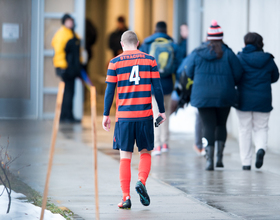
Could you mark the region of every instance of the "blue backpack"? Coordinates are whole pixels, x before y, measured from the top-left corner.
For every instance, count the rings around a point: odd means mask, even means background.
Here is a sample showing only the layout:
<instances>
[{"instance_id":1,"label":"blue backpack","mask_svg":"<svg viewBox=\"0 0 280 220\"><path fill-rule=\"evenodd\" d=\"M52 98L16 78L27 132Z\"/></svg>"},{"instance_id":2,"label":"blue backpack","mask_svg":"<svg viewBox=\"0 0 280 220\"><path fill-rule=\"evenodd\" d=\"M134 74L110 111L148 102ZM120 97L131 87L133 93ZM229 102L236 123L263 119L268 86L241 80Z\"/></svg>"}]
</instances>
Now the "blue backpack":
<instances>
[{"instance_id":1,"label":"blue backpack","mask_svg":"<svg viewBox=\"0 0 280 220\"><path fill-rule=\"evenodd\" d=\"M165 38L157 38L151 45L149 54L153 56L156 60L158 66L159 72L161 77L166 77L172 74L174 71L173 65L174 61L174 50L172 45L172 41Z\"/></svg>"}]
</instances>

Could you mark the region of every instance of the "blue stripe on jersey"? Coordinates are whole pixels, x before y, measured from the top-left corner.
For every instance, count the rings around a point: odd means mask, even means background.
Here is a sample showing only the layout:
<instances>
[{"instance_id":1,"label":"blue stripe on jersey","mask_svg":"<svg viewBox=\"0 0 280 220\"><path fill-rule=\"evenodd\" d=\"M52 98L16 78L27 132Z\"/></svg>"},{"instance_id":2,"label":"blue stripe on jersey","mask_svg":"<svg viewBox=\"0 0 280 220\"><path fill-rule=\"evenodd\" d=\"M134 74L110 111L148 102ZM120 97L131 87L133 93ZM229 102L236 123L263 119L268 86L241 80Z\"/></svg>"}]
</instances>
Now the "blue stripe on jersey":
<instances>
[{"instance_id":1,"label":"blue stripe on jersey","mask_svg":"<svg viewBox=\"0 0 280 220\"><path fill-rule=\"evenodd\" d=\"M118 75L119 74L130 73L132 69L132 66L128 66L130 67L125 67L117 68L116 70ZM142 72L140 71L145 71L154 72L158 70L155 69L151 67L153 66L147 65L137 65L139 66L139 71Z\"/></svg>"},{"instance_id":2,"label":"blue stripe on jersey","mask_svg":"<svg viewBox=\"0 0 280 220\"><path fill-rule=\"evenodd\" d=\"M107 75L116 76L116 71L114 70L108 69L107 71Z\"/></svg>"},{"instance_id":3,"label":"blue stripe on jersey","mask_svg":"<svg viewBox=\"0 0 280 220\"><path fill-rule=\"evenodd\" d=\"M148 110L152 109L152 108L151 104L142 104L138 105L128 105L120 106L118 107L118 111L141 111Z\"/></svg>"},{"instance_id":4,"label":"blue stripe on jersey","mask_svg":"<svg viewBox=\"0 0 280 220\"><path fill-rule=\"evenodd\" d=\"M126 54L116 57L110 60L112 61L109 62L114 63L116 63L120 61L132 60L136 59L149 59L153 61L155 58L153 56L146 54L140 53L136 53L134 54ZM125 59L121 60L121 56L129 56L131 55L145 55L145 58L143 57L133 58L129 59Z\"/></svg>"},{"instance_id":5,"label":"blue stripe on jersey","mask_svg":"<svg viewBox=\"0 0 280 220\"><path fill-rule=\"evenodd\" d=\"M127 79L128 80L119 81L118 83L118 87L128 86L135 85L135 82L131 82ZM141 78L139 82L139 85L150 84L151 84L151 78Z\"/></svg>"},{"instance_id":6,"label":"blue stripe on jersey","mask_svg":"<svg viewBox=\"0 0 280 220\"><path fill-rule=\"evenodd\" d=\"M152 67L151 72L157 72L158 70L157 64L156 66Z\"/></svg>"},{"instance_id":7,"label":"blue stripe on jersey","mask_svg":"<svg viewBox=\"0 0 280 220\"><path fill-rule=\"evenodd\" d=\"M123 93L119 93L119 99L123 99L136 98L140 98L151 97L151 91L142 91L140 92Z\"/></svg>"}]
</instances>

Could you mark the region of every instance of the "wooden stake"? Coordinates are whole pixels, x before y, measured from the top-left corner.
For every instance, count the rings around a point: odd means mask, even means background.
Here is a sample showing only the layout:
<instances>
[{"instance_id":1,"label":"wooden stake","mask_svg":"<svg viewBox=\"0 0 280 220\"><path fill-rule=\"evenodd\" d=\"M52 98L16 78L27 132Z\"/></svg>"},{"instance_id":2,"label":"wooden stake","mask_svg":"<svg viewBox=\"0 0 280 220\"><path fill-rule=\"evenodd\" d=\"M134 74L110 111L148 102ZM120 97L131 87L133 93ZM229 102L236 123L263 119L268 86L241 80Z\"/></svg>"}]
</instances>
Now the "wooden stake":
<instances>
[{"instance_id":1,"label":"wooden stake","mask_svg":"<svg viewBox=\"0 0 280 220\"><path fill-rule=\"evenodd\" d=\"M52 166L54 154L55 146L56 139L59 126L59 122L61 111L62 104L64 91L65 84L64 82L60 82L57 96L55 113L55 117L53 123L52 137L51 142L51 146L49 154L49 160L47 174L46 179L44 192L40 220L43 220L44 216L44 212L46 207L47 201L48 192L50 175L51 173Z\"/></svg>"},{"instance_id":2,"label":"wooden stake","mask_svg":"<svg viewBox=\"0 0 280 220\"><path fill-rule=\"evenodd\" d=\"M97 159L97 143L96 124L96 88L93 86L92 85L90 89L91 97L91 111L92 137L93 150L94 162L95 181L95 197L96 215L96 219L99 220L99 205L98 186L98 178Z\"/></svg>"}]
</instances>

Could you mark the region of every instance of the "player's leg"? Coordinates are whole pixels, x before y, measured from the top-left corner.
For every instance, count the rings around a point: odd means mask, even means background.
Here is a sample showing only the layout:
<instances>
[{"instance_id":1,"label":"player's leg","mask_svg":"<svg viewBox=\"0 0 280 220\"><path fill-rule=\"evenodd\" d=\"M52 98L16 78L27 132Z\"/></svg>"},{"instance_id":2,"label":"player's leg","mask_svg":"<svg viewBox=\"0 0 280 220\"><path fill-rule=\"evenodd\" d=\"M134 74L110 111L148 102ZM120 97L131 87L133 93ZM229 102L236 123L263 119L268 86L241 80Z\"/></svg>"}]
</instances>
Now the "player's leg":
<instances>
[{"instance_id":1,"label":"player's leg","mask_svg":"<svg viewBox=\"0 0 280 220\"><path fill-rule=\"evenodd\" d=\"M123 197L122 202L118 204L119 208L127 209L131 207L130 194L131 169L131 161L134 144L134 127L133 123L127 122L117 122L115 126L114 141L114 149L119 150L120 154L120 163L119 172L121 188L123 193Z\"/></svg>"},{"instance_id":2,"label":"player's leg","mask_svg":"<svg viewBox=\"0 0 280 220\"><path fill-rule=\"evenodd\" d=\"M138 180L136 184L135 188L140 197L140 199L141 203L145 206L147 206L150 204L150 200L146 187L146 181L150 172L151 166L151 151L146 150L148 149L144 149L140 151L140 159L138 171Z\"/></svg>"},{"instance_id":3,"label":"player's leg","mask_svg":"<svg viewBox=\"0 0 280 220\"><path fill-rule=\"evenodd\" d=\"M135 187L138 194L139 194L141 203L145 206L148 206L150 203L150 199L146 189L146 181L150 172L151 166L151 151L153 150L154 146L154 137L153 120L149 120L147 121L137 122L136 137L136 141L140 154L139 171L138 176L138 180Z\"/></svg>"},{"instance_id":4,"label":"player's leg","mask_svg":"<svg viewBox=\"0 0 280 220\"><path fill-rule=\"evenodd\" d=\"M118 204L119 208L123 208L126 209L131 208L130 193L131 172L131 164L132 152L129 152L120 150L120 170L119 168L120 176L120 182L123 195L123 197L122 202Z\"/></svg>"},{"instance_id":5,"label":"player's leg","mask_svg":"<svg viewBox=\"0 0 280 220\"><path fill-rule=\"evenodd\" d=\"M146 186L146 181L150 172L151 166L151 151L146 150L148 149L144 149L140 151L140 159L138 171L138 180L140 180L144 186L145 184Z\"/></svg>"}]
</instances>

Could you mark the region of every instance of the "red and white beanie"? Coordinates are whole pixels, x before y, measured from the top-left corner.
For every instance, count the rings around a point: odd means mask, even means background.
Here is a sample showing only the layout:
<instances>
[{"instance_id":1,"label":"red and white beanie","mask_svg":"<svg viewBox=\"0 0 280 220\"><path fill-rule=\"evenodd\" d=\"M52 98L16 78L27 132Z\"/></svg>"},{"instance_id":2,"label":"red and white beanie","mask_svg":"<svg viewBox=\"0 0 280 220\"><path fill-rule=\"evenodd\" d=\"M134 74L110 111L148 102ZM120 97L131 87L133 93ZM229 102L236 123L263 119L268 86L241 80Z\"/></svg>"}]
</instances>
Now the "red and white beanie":
<instances>
[{"instance_id":1,"label":"red and white beanie","mask_svg":"<svg viewBox=\"0 0 280 220\"><path fill-rule=\"evenodd\" d=\"M218 25L216 20L212 20L211 26L209 28L207 34L207 40L222 40L223 38L223 32L220 26Z\"/></svg>"}]
</instances>

